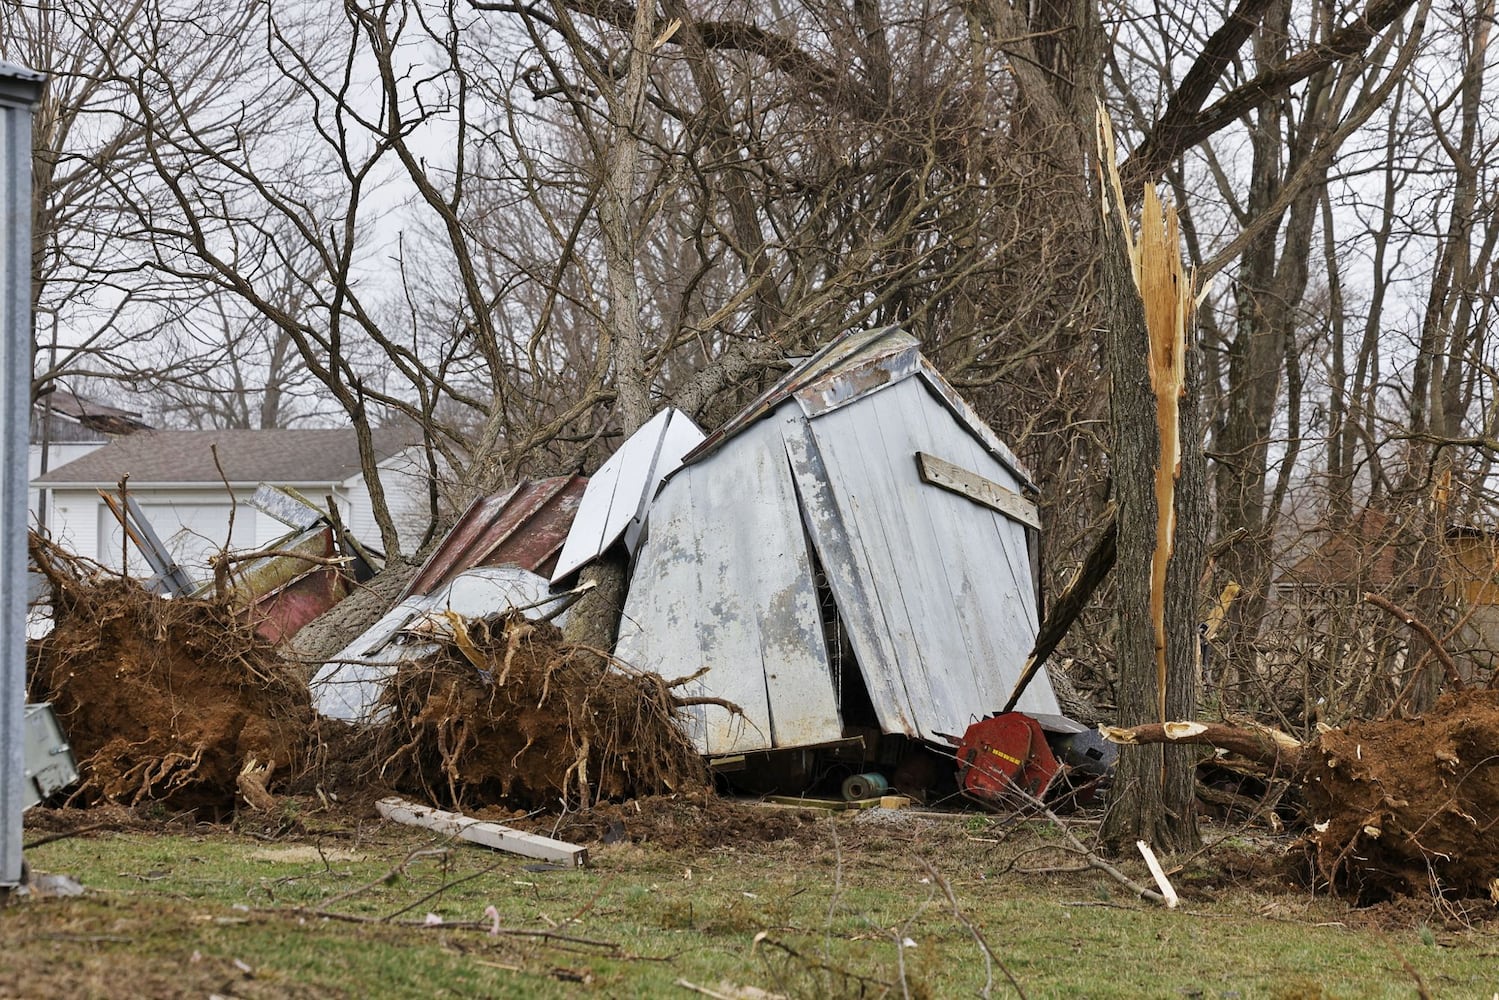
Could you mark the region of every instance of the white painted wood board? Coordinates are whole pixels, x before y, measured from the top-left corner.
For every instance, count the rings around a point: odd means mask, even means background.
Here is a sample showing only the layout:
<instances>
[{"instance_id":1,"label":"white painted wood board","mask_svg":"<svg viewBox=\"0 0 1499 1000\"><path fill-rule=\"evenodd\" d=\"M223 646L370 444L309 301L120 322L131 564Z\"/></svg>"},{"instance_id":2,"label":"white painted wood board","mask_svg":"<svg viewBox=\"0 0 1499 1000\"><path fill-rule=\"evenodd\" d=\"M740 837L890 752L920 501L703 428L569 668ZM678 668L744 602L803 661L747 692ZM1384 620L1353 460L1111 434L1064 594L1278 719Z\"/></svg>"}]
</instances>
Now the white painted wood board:
<instances>
[{"instance_id":1,"label":"white painted wood board","mask_svg":"<svg viewBox=\"0 0 1499 1000\"><path fill-rule=\"evenodd\" d=\"M492 822L482 821L457 813L440 810L395 797L387 797L375 803L381 816L398 823L425 828L441 834L510 853L576 867L586 866L588 858L587 848L566 842L524 832Z\"/></svg>"}]
</instances>

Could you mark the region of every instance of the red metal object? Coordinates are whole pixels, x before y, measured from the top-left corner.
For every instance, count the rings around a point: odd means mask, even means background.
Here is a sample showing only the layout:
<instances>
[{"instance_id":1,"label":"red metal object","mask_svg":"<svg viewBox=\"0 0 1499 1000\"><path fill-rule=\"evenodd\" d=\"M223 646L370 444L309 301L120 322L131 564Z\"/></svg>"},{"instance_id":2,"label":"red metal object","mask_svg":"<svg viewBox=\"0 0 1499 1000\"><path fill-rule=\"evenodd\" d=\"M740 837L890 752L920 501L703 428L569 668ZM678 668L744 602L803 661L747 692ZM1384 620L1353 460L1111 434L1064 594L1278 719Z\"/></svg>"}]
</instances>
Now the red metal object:
<instances>
[{"instance_id":1,"label":"red metal object","mask_svg":"<svg viewBox=\"0 0 1499 1000\"><path fill-rule=\"evenodd\" d=\"M1012 789L1018 789L1038 799L1044 798L1062 768L1048 746L1044 731L1036 720L1018 711L995 715L972 724L965 732L957 751L959 788L967 795L994 802L1013 800Z\"/></svg>"},{"instance_id":2,"label":"red metal object","mask_svg":"<svg viewBox=\"0 0 1499 1000\"><path fill-rule=\"evenodd\" d=\"M313 571L256 602L251 612L257 633L272 643L279 643L293 636L301 627L328 610L349 594L348 578L335 567L319 567Z\"/></svg>"},{"instance_id":3,"label":"red metal object","mask_svg":"<svg viewBox=\"0 0 1499 1000\"><path fill-rule=\"evenodd\" d=\"M432 592L464 570L481 566L516 565L547 578L551 574L585 490L588 479L574 475L535 481L523 481L508 492L478 499L463 514L445 540L433 552L409 584L402 597Z\"/></svg>"},{"instance_id":4,"label":"red metal object","mask_svg":"<svg viewBox=\"0 0 1499 1000\"><path fill-rule=\"evenodd\" d=\"M311 563L292 554L267 557L245 566L234 582L236 592L248 605L247 613L257 633L273 643L280 643L291 637L304 625L346 597L350 589L350 574L339 566ZM323 524L288 544L288 552L329 559L339 554L332 528Z\"/></svg>"}]
</instances>

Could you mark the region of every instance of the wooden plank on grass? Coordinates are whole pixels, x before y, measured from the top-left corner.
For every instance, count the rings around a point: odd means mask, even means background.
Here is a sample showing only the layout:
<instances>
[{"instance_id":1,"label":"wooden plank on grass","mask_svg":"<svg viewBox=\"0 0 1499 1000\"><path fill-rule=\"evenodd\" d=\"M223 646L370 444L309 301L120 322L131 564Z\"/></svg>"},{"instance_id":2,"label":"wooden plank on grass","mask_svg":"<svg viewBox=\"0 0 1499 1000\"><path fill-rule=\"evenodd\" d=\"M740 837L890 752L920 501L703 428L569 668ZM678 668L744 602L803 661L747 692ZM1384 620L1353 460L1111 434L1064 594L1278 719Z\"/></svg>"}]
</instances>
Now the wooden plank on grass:
<instances>
[{"instance_id":1,"label":"wooden plank on grass","mask_svg":"<svg viewBox=\"0 0 1499 1000\"><path fill-rule=\"evenodd\" d=\"M389 797L376 802L379 813L384 817L398 823L421 827L487 847L528 857L579 867L587 864L587 849L570 843L527 833L495 823L479 820L456 813L443 811L395 797Z\"/></svg>"}]
</instances>

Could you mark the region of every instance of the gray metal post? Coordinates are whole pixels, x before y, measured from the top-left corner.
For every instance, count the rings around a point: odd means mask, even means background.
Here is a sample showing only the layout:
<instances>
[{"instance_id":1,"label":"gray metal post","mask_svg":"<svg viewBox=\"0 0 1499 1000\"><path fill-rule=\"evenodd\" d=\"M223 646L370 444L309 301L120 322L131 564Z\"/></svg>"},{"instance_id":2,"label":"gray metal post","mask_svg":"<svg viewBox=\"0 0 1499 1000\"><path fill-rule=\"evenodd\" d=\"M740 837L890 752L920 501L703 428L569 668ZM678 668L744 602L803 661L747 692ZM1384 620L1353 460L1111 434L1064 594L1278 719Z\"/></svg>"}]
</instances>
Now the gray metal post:
<instances>
[{"instance_id":1,"label":"gray metal post","mask_svg":"<svg viewBox=\"0 0 1499 1000\"><path fill-rule=\"evenodd\" d=\"M22 871L22 818L25 775L23 748L25 681L27 451L32 363L31 282L31 227L32 115L46 77L23 67L0 61L0 439L0 605L0 889L20 884Z\"/></svg>"}]
</instances>

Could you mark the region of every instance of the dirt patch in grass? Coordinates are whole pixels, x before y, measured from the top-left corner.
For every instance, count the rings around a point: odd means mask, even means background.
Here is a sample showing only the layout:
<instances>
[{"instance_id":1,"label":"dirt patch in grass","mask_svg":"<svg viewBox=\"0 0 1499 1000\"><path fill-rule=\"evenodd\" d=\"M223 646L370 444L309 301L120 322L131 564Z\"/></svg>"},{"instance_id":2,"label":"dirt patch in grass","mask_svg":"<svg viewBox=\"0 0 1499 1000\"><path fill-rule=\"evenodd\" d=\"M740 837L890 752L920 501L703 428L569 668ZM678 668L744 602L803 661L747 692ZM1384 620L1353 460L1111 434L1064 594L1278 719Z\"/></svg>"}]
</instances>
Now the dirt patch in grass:
<instances>
[{"instance_id":1,"label":"dirt patch in grass","mask_svg":"<svg viewBox=\"0 0 1499 1000\"><path fill-rule=\"evenodd\" d=\"M606 803L586 811L568 814L559 822L548 820L543 831L549 833L555 825L558 837L582 844L625 842L650 845L672 851L704 850L724 846L753 845L780 841L811 833L819 817L814 811L766 808L752 803L723 798L703 789L683 794L645 797L618 804Z\"/></svg>"},{"instance_id":2,"label":"dirt patch in grass","mask_svg":"<svg viewBox=\"0 0 1499 1000\"><path fill-rule=\"evenodd\" d=\"M1305 839L1319 878L1368 902L1399 896L1487 897L1499 891L1499 744L1499 691L1467 691L1444 697L1429 713L1418 719L1357 723L1321 735L1303 782L1311 827Z\"/></svg>"},{"instance_id":3,"label":"dirt patch in grass","mask_svg":"<svg viewBox=\"0 0 1499 1000\"><path fill-rule=\"evenodd\" d=\"M512 613L494 621L449 619L455 634L428 658L402 664L381 701L388 718L378 771L396 787L438 804L462 809L502 803L513 807L554 809L562 801L575 807L700 787L707 783L703 763L678 724L678 708L668 686L656 675L622 672L589 651L567 645L557 627Z\"/></svg>"}]
</instances>

